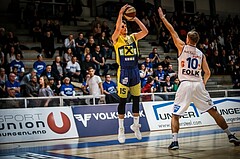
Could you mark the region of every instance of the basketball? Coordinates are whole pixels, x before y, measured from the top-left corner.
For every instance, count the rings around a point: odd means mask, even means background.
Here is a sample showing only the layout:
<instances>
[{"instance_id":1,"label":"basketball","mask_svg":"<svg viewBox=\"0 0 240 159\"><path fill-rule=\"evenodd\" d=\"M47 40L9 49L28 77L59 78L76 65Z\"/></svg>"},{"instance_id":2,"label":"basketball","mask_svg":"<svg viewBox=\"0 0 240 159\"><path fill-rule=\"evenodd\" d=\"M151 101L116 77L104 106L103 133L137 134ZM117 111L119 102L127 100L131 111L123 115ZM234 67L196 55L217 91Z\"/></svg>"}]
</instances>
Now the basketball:
<instances>
[{"instance_id":1,"label":"basketball","mask_svg":"<svg viewBox=\"0 0 240 159\"><path fill-rule=\"evenodd\" d=\"M127 20L132 20L136 15L136 10L133 6L129 5L128 8L127 7L124 13L124 18Z\"/></svg>"}]
</instances>

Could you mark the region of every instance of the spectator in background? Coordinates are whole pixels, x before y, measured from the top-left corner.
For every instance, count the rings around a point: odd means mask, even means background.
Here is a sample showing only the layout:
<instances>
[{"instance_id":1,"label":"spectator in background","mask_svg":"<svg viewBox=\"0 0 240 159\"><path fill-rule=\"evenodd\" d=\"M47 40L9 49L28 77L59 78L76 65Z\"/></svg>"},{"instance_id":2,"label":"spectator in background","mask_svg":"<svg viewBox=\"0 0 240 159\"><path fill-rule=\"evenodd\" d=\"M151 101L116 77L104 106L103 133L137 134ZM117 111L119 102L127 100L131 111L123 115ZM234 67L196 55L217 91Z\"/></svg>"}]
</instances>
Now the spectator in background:
<instances>
[{"instance_id":1,"label":"spectator in background","mask_svg":"<svg viewBox=\"0 0 240 159\"><path fill-rule=\"evenodd\" d=\"M170 64L168 67L167 72L166 70L166 75L167 73L170 77L170 81L173 82L177 76L177 72L176 74L174 70L173 71L173 66Z\"/></svg>"},{"instance_id":2,"label":"spectator in background","mask_svg":"<svg viewBox=\"0 0 240 159\"><path fill-rule=\"evenodd\" d=\"M159 30L160 32L159 25L159 21L158 17L157 17L155 12L152 12L152 14L149 18L150 22L150 33L154 35L157 35L157 38L155 39L159 39Z\"/></svg>"},{"instance_id":3,"label":"spectator in background","mask_svg":"<svg viewBox=\"0 0 240 159\"><path fill-rule=\"evenodd\" d=\"M145 85L147 81L147 78L152 75L152 72L150 72L150 69L146 68L147 67L143 64L142 64L139 71L140 75L141 84L141 88L143 88Z\"/></svg>"},{"instance_id":4,"label":"spectator in background","mask_svg":"<svg viewBox=\"0 0 240 159\"><path fill-rule=\"evenodd\" d=\"M16 90L14 88L10 88L8 91L8 95L7 98L11 98L5 102L7 103L3 105L5 106L1 107L7 109L10 108L19 108L23 106L21 105L19 100L15 99L17 98L16 94Z\"/></svg>"},{"instance_id":5,"label":"spectator in background","mask_svg":"<svg viewBox=\"0 0 240 159\"><path fill-rule=\"evenodd\" d=\"M66 72L64 64L61 60L61 58L58 54L56 57L55 55L55 60L53 62L51 66L52 66L52 71L54 72L59 76L61 80L65 77L65 70Z\"/></svg>"},{"instance_id":6,"label":"spectator in background","mask_svg":"<svg viewBox=\"0 0 240 159\"><path fill-rule=\"evenodd\" d=\"M31 78L34 76L36 76L37 70L33 69L32 69L30 73L25 74L20 82L21 90L25 90L25 88L26 84L30 82Z\"/></svg>"},{"instance_id":7,"label":"spectator in background","mask_svg":"<svg viewBox=\"0 0 240 159\"><path fill-rule=\"evenodd\" d=\"M9 53L8 51L6 58L7 60L7 64L10 64L14 59L15 61L16 57L17 52L16 52L14 47L12 47L14 46L10 47Z\"/></svg>"},{"instance_id":8,"label":"spectator in background","mask_svg":"<svg viewBox=\"0 0 240 159\"><path fill-rule=\"evenodd\" d=\"M38 97L46 97L46 99L41 99L41 101L40 106L42 107L46 107L51 106L50 103L50 102L52 99L48 97L52 97L54 96L54 92L52 90L49 85L49 82L46 76L41 76L39 79L40 88L39 90Z\"/></svg>"},{"instance_id":9,"label":"spectator in background","mask_svg":"<svg viewBox=\"0 0 240 159\"><path fill-rule=\"evenodd\" d=\"M90 67L95 68L95 64L93 62L91 58L91 55L89 54L87 54L84 61L82 62L81 69L82 67L81 72L84 79L88 73L88 70Z\"/></svg>"},{"instance_id":10,"label":"spectator in background","mask_svg":"<svg viewBox=\"0 0 240 159\"><path fill-rule=\"evenodd\" d=\"M38 79L37 76L31 76L31 77L30 81L26 84L25 90L24 92L26 93L22 95L25 97L38 97L39 89L40 86L39 85L37 79ZM39 106L39 100L33 99L29 99L28 107L35 107Z\"/></svg>"},{"instance_id":11,"label":"spectator in background","mask_svg":"<svg viewBox=\"0 0 240 159\"><path fill-rule=\"evenodd\" d=\"M153 73L153 66L149 57L146 57L144 62L141 64L144 64L146 69L147 69L151 76Z\"/></svg>"},{"instance_id":12,"label":"spectator in background","mask_svg":"<svg viewBox=\"0 0 240 159\"><path fill-rule=\"evenodd\" d=\"M17 53L15 59L16 60L13 60L10 64L10 72L13 72L13 67L16 67L17 69L17 74L20 78L20 80L21 80L24 74L25 70L25 66L21 60L21 54L19 53Z\"/></svg>"},{"instance_id":13,"label":"spectator in background","mask_svg":"<svg viewBox=\"0 0 240 159\"><path fill-rule=\"evenodd\" d=\"M89 87L88 87L86 82L89 77L90 79L90 75L88 73L85 77L81 87L81 89L83 93L83 95L89 95ZM84 102L85 104L85 101Z\"/></svg>"},{"instance_id":14,"label":"spectator in background","mask_svg":"<svg viewBox=\"0 0 240 159\"><path fill-rule=\"evenodd\" d=\"M220 45L224 47L225 45L224 33L222 32L217 36L219 37L217 37Z\"/></svg>"},{"instance_id":15,"label":"spectator in background","mask_svg":"<svg viewBox=\"0 0 240 159\"><path fill-rule=\"evenodd\" d=\"M78 82L83 82L82 76L81 75L81 71L80 73L81 69L79 63L77 61L77 57L75 56L73 56L71 60L71 61L68 62L66 67L66 71L67 75L71 80L72 81L74 81L73 78L77 78Z\"/></svg>"},{"instance_id":16,"label":"spectator in background","mask_svg":"<svg viewBox=\"0 0 240 159\"><path fill-rule=\"evenodd\" d=\"M60 95L63 96L75 96L75 92L76 93L74 89L74 86L70 83L70 79L69 77L65 77L63 81L63 83L61 87L60 88ZM64 99L65 105L70 106L70 104L71 100L67 99Z\"/></svg>"},{"instance_id":17,"label":"spectator in background","mask_svg":"<svg viewBox=\"0 0 240 159\"><path fill-rule=\"evenodd\" d=\"M16 75L15 80L19 82L21 81L21 78L19 74L18 73L18 67L14 66L13 65L12 72L13 73Z\"/></svg>"},{"instance_id":18,"label":"spectator in background","mask_svg":"<svg viewBox=\"0 0 240 159\"><path fill-rule=\"evenodd\" d=\"M178 31L177 31L179 35L179 37L181 40L185 40L187 36L187 31L188 29L185 22L182 20L181 19L178 29Z\"/></svg>"},{"instance_id":19,"label":"spectator in background","mask_svg":"<svg viewBox=\"0 0 240 159\"><path fill-rule=\"evenodd\" d=\"M111 37L110 36L111 29L109 27L107 21L103 21L101 27L101 31L104 32L105 32L107 38Z\"/></svg>"},{"instance_id":20,"label":"spectator in background","mask_svg":"<svg viewBox=\"0 0 240 159\"><path fill-rule=\"evenodd\" d=\"M5 63L5 55L2 51L1 45L0 47L0 67L5 67L6 66Z\"/></svg>"},{"instance_id":21,"label":"spectator in background","mask_svg":"<svg viewBox=\"0 0 240 159\"><path fill-rule=\"evenodd\" d=\"M93 30L95 26L99 23L100 25L102 23L99 17L97 15L95 18L91 23L91 30Z\"/></svg>"},{"instance_id":22,"label":"spectator in background","mask_svg":"<svg viewBox=\"0 0 240 159\"><path fill-rule=\"evenodd\" d=\"M111 36L110 36L107 41L109 49L107 56L107 58L112 59L113 56L112 55L114 49L113 44L113 42Z\"/></svg>"},{"instance_id":23,"label":"spectator in background","mask_svg":"<svg viewBox=\"0 0 240 159\"><path fill-rule=\"evenodd\" d=\"M51 32L49 33L53 35L54 27L52 24L50 19L46 19L46 21L43 25L42 30L43 35L46 35L47 32Z\"/></svg>"},{"instance_id":24,"label":"spectator in background","mask_svg":"<svg viewBox=\"0 0 240 159\"><path fill-rule=\"evenodd\" d=\"M171 89L175 92L178 90L180 83L179 79L177 78L175 78L173 85L173 89Z\"/></svg>"},{"instance_id":25,"label":"spectator in background","mask_svg":"<svg viewBox=\"0 0 240 159\"><path fill-rule=\"evenodd\" d=\"M157 51L157 48L153 48L152 52L149 54L149 58L153 66L153 68L157 68L158 64L162 61L160 61L160 56Z\"/></svg>"},{"instance_id":26,"label":"spectator in background","mask_svg":"<svg viewBox=\"0 0 240 159\"><path fill-rule=\"evenodd\" d=\"M147 15L144 15L143 19L141 20L142 22L148 30L149 30L151 26L150 25L150 21Z\"/></svg>"},{"instance_id":27,"label":"spectator in background","mask_svg":"<svg viewBox=\"0 0 240 159\"><path fill-rule=\"evenodd\" d=\"M220 60L221 62L221 60L218 53L218 50L214 50L214 53L212 57L211 56L210 67L212 69L212 73L214 74L218 74L216 75L221 74L223 73L223 71L221 64Z\"/></svg>"},{"instance_id":28,"label":"spectator in background","mask_svg":"<svg viewBox=\"0 0 240 159\"><path fill-rule=\"evenodd\" d=\"M236 57L234 49L232 49L229 56L228 57L229 61L232 61L234 64L236 62L237 56Z\"/></svg>"},{"instance_id":29,"label":"spectator in background","mask_svg":"<svg viewBox=\"0 0 240 159\"><path fill-rule=\"evenodd\" d=\"M95 51L92 55L92 61L94 62L96 70L96 75L100 75L100 69L103 68L104 70L103 75L105 76L107 73L109 69L109 64L108 66L105 62L105 60L104 56L100 53L100 47L98 44L95 49Z\"/></svg>"},{"instance_id":30,"label":"spectator in background","mask_svg":"<svg viewBox=\"0 0 240 159\"><path fill-rule=\"evenodd\" d=\"M93 29L92 33L93 31L93 35L94 39L98 39L101 35L102 31L101 30L101 23L97 23Z\"/></svg>"},{"instance_id":31,"label":"spectator in background","mask_svg":"<svg viewBox=\"0 0 240 159\"><path fill-rule=\"evenodd\" d=\"M158 64L161 65L164 71L166 71L168 69L171 59L171 57L170 56L166 56L164 60Z\"/></svg>"},{"instance_id":32,"label":"spectator in background","mask_svg":"<svg viewBox=\"0 0 240 159\"><path fill-rule=\"evenodd\" d=\"M69 34L69 35L64 41L64 43L65 53L67 49L68 51L69 47L72 51L74 56L75 55L76 57L76 47L75 40L73 34Z\"/></svg>"},{"instance_id":33,"label":"spectator in background","mask_svg":"<svg viewBox=\"0 0 240 159\"><path fill-rule=\"evenodd\" d=\"M24 97L38 97L39 89L39 85L37 80L37 76L36 75L32 75L31 77L30 75L30 79L26 84Z\"/></svg>"},{"instance_id":34,"label":"spectator in background","mask_svg":"<svg viewBox=\"0 0 240 159\"><path fill-rule=\"evenodd\" d=\"M91 35L88 39L88 43L87 41L85 48L86 47L90 49L90 53L93 54L95 52L96 44L94 39Z\"/></svg>"},{"instance_id":35,"label":"spectator in background","mask_svg":"<svg viewBox=\"0 0 240 159\"><path fill-rule=\"evenodd\" d=\"M102 82L101 78L97 75L95 75L95 71L93 67L92 69L91 66L88 70L90 77L87 79L86 84L87 82L86 88L89 87L89 94L95 96L95 103L98 103L100 101L100 97L99 96L103 94L103 89ZM93 104L92 98L90 101L91 104Z\"/></svg>"},{"instance_id":36,"label":"spectator in background","mask_svg":"<svg viewBox=\"0 0 240 159\"><path fill-rule=\"evenodd\" d=\"M154 78L152 76L148 76L147 79L146 84L145 84L143 88L142 86L141 93L154 93L156 90L156 88L154 88ZM142 101L152 101L152 95L143 95L142 97Z\"/></svg>"},{"instance_id":37,"label":"spectator in background","mask_svg":"<svg viewBox=\"0 0 240 159\"><path fill-rule=\"evenodd\" d=\"M227 35L227 37L225 43L225 48L228 53L230 52L234 49L233 40L232 36L231 35ZM232 53L230 53L230 54L231 54ZM229 60L230 60L230 59L229 58Z\"/></svg>"},{"instance_id":38,"label":"spectator in background","mask_svg":"<svg viewBox=\"0 0 240 159\"><path fill-rule=\"evenodd\" d=\"M54 94L54 96L59 96L60 92L60 89L61 85L59 84L58 86L55 82L55 81L54 77L50 77L48 78L49 82L49 85L52 90Z\"/></svg>"},{"instance_id":39,"label":"spectator in background","mask_svg":"<svg viewBox=\"0 0 240 159\"><path fill-rule=\"evenodd\" d=\"M56 85L60 86L61 84L61 78L57 73L52 70L52 66L51 65L47 65L45 70L42 72L41 76L44 76L48 78L48 82L49 82L49 78L52 77L54 78L54 81ZM49 86L49 83L48 84Z\"/></svg>"},{"instance_id":40,"label":"spectator in background","mask_svg":"<svg viewBox=\"0 0 240 159\"><path fill-rule=\"evenodd\" d=\"M105 99L107 104L110 103L119 103L119 99L120 100L118 95L117 94L117 87L116 83L112 81L110 74L106 74L105 77L105 81L103 83L103 91L105 95Z\"/></svg>"},{"instance_id":41,"label":"spectator in background","mask_svg":"<svg viewBox=\"0 0 240 159\"><path fill-rule=\"evenodd\" d=\"M66 65L69 61L71 61L71 60L74 55L71 48L68 48L64 54L63 61Z\"/></svg>"},{"instance_id":42,"label":"spectator in background","mask_svg":"<svg viewBox=\"0 0 240 159\"><path fill-rule=\"evenodd\" d=\"M0 46L4 51L4 47L6 42L6 35L5 28L1 27L0 30Z\"/></svg>"},{"instance_id":43,"label":"spectator in background","mask_svg":"<svg viewBox=\"0 0 240 159\"><path fill-rule=\"evenodd\" d=\"M84 49L86 45L86 39L85 41L84 36L82 32L81 31L78 35L78 38L75 39L76 49L76 54L78 61L83 61L82 58L83 52L84 54Z\"/></svg>"},{"instance_id":44,"label":"spectator in background","mask_svg":"<svg viewBox=\"0 0 240 159\"><path fill-rule=\"evenodd\" d=\"M8 82L7 80L5 85L6 87L6 93L9 94L9 90L13 88L15 91L17 97L20 97L20 91L21 93L20 84L21 83L16 80L16 75L14 73L10 73L9 76L8 80L9 78Z\"/></svg>"},{"instance_id":45,"label":"spectator in background","mask_svg":"<svg viewBox=\"0 0 240 159\"><path fill-rule=\"evenodd\" d=\"M89 48L87 47L85 47L84 50L84 52L82 56L82 60L80 61L84 62L85 59L87 54L89 54L91 57L92 59L92 56Z\"/></svg>"},{"instance_id":46,"label":"spectator in background","mask_svg":"<svg viewBox=\"0 0 240 159\"><path fill-rule=\"evenodd\" d=\"M173 92L173 84L170 80L170 76L168 75L166 75L165 81L162 85L163 87L163 92ZM165 95L163 96L164 100L170 100L168 99L173 96L170 95ZM171 99L173 99L172 97Z\"/></svg>"},{"instance_id":47,"label":"spectator in background","mask_svg":"<svg viewBox=\"0 0 240 159\"><path fill-rule=\"evenodd\" d=\"M23 58L22 53L19 47L20 43L18 39L18 37L17 37L12 33L14 32L9 32L7 37L6 40L5 48L7 51L10 50L11 47L15 47L14 48L16 52L21 54L21 58L22 56Z\"/></svg>"},{"instance_id":48,"label":"spectator in background","mask_svg":"<svg viewBox=\"0 0 240 159\"><path fill-rule=\"evenodd\" d=\"M33 69L37 70L37 77L39 78L42 73L46 68L46 64L43 60L43 58L42 54L38 54L40 55L37 55L37 62L36 60L33 64Z\"/></svg>"},{"instance_id":49,"label":"spectator in background","mask_svg":"<svg viewBox=\"0 0 240 159\"><path fill-rule=\"evenodd\" d=\"M62 41L62 37L61 28L61 24L60 26L59 20L55 19L57 20L54 20L53 28L54 30L53 31L54 37L58 38L57 39L57 43L63 42Z\"/></svg>"},{"instance_id":50,"label":"spectator in background","mask_svg":"<svg viewBox=\"0 0 240 159\"><path fill-rule=\"evenodd\" d=\"M7 80L8 82L8 78L4 68L0 68L0 98L7 97L5 95L6 91L5 84Z\"/></svg>"},{"instance_id":51,"label":"spectator in background","mask_svg":"<svg viewBox=\"0 0 240 159\"><path fill-rule=\"evenodd\" d=\"M109 45L108 40L110 40L106 37L106 33L104 32L102 32L100 37L98 39L98 44L100 47L101 52L104 58L111 58L112 56L112 49Z\"/></svg>"},{"instance_id":52,"label":"spectator in background","mask_svg":"<svg viewBox=\"0 0 240 159\"><path fill-rule=\"evenodd\" d=\"M239 60L233 65L233 69L231 74L232 78L232 81L235 86L235 88L239 85L240 81L240 61Z\"/></svg>"},{"instance_id":53,"label":"spectator in background","mask_svg":"<svg viewBox=\"0 0 240 159\"><path fill-rule=\"evenodd\" d=\"M223 49L221 50L220 63L221 64L223 71L223 73L226 74L228 69L228 62L229 64L228 58L226 54L226 53L225 49Z\"/></svg>"},{"instance_id":54,"label":"spectator in background","mask_svg":"<svg viewBox=\"0 0 240 159\"><path fill-rule=\"evenodd\" d=\"M32 30L33 42L41 42L42 36L42 24L40 20L38 19L36 20L35 21L33 25Z\"/></svg>"},{"instance_id":55,"label":"spectator in background","mask_svg":"<svg viewBox=\"0 0 240 159\"><path fill-rule=\"evenodd\" d=\"M162 86L164 85L162 85L165 81L166 73L163 69L162 65L159 65L157 69L156 71L155 69L153 76L155 79L157 90L157 92L162 92L163 90Z\"/></svg>"},{"instance_id":56,"label":"spectator in background","mask_svg":"<svg viewBox=\"0 0 240 159\"><path fill-rule=\"evenodd\" d=\"M54 38L53 33L52 35L50 31L48 31L48 33L47 31L45 35L44 33L43 39L41 43L42 48L42 52L44 53L46 58L52 58L55 53Z\"/></svg>"},{"instance_id":57,"label":"spectator in background","mask_svg":"<svg viewBox=\"0 0 240 159\"><path fill-rule=\"evenodd\" d=\"M75 92L76 93L74 89L74 87L70 82L70 78L69 77L65 77L63 81L63 85L62 83L60 90L60 94L63 96L75 96Z\"/></svg>"},{"instance_id":58,"label":"spectator in background","mask_svg":"<svg viewBox=\"0 0 240 159\"><path fill-rule=\"evenodd\" d=\"M164 53L169 53L170 49L170 42L171 36L167 35L165 31L162 31L161 35L159 39L161 39L159 41L159 45L163 47L164 51Z\"/></svg>"}]
</instances>

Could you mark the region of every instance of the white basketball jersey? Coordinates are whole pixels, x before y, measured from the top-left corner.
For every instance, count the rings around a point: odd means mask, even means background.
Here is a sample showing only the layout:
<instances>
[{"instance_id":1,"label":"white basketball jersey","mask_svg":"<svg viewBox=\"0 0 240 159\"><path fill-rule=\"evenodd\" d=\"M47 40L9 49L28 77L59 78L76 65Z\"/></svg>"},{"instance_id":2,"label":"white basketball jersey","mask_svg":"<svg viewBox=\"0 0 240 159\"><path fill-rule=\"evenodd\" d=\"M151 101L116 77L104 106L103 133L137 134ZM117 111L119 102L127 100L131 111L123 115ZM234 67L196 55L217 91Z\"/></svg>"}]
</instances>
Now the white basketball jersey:
<instances>
[{"instance_id":1,"label":"white basketball jersey","mask_svg":"<svg viewBox=\"0 0 240 159\"><path fill-rule=\"evenodd\" d=\"M180 80L181 81L202 81L202 74L201 76L202 70L202 63L203 53L197 48L193 46L187 45L185 45L181 54L178 59L178 66L179 64L178 71L178 77Z\"/></svg>"}]
</instances>

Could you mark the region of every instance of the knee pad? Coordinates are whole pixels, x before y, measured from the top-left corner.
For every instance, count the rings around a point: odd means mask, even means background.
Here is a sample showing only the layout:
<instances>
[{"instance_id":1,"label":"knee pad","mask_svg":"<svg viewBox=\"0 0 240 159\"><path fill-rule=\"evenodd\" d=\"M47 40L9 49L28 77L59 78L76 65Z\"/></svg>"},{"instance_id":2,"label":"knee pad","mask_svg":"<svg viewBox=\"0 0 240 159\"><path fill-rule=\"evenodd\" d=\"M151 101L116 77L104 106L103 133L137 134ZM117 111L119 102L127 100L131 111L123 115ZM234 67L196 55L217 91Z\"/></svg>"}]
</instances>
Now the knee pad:
<instances>
[{"instance_id":1,"label":"knee pad","mask_svg":"<svg viewBox=\"0 0 240 159\"><path fill-rule=\"evenodd\" d=\"M138 96L132 96L133 101L132 110L133 113L139 113L139 107L140 97Z\"/></svg>"},{"instance_id":2,"label":"knee pad","mask_svg":"<svg viewBox=\"0 0 240 159\"><path fill-rule=\"evenodd\" d=\"M126 98L120 98L120 101L118 107L118 114L125 114L125 107L127 100Z\"/></svg>"}]
</instances>

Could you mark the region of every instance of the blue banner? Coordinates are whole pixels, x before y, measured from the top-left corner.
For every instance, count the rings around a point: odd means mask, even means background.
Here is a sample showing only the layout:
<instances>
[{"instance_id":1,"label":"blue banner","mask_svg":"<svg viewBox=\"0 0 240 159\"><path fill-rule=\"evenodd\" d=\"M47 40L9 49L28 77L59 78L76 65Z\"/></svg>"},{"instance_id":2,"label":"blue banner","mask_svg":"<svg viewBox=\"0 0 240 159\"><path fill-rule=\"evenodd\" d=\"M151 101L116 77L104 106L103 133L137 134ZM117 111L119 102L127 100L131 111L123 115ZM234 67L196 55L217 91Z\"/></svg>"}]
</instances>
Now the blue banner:
<instances>
[{"instance_id":1,"label":"blue banner","mask_svg":"<svg viewBox=\"0 0 240 159\"><path fill-rule=\"evenodd\" d=\"M117 134L118 132L118 117L117 108L118 104L112 104L110 105L106 105L84 106L73 106L72 109L77 129L80 137L86 137L95 136L108 135ZM126 106L126 111L124 123L125 131L125 133L132 133L131 129L130 131L130 126L133 122L132 109L132 105L133 104L129 103ZM145 113L143 109L142 104L140 104L140 122L141 126L140 130L143 132L148 131L150 130L147 122Z\"/></svg>"}]
</instances>

